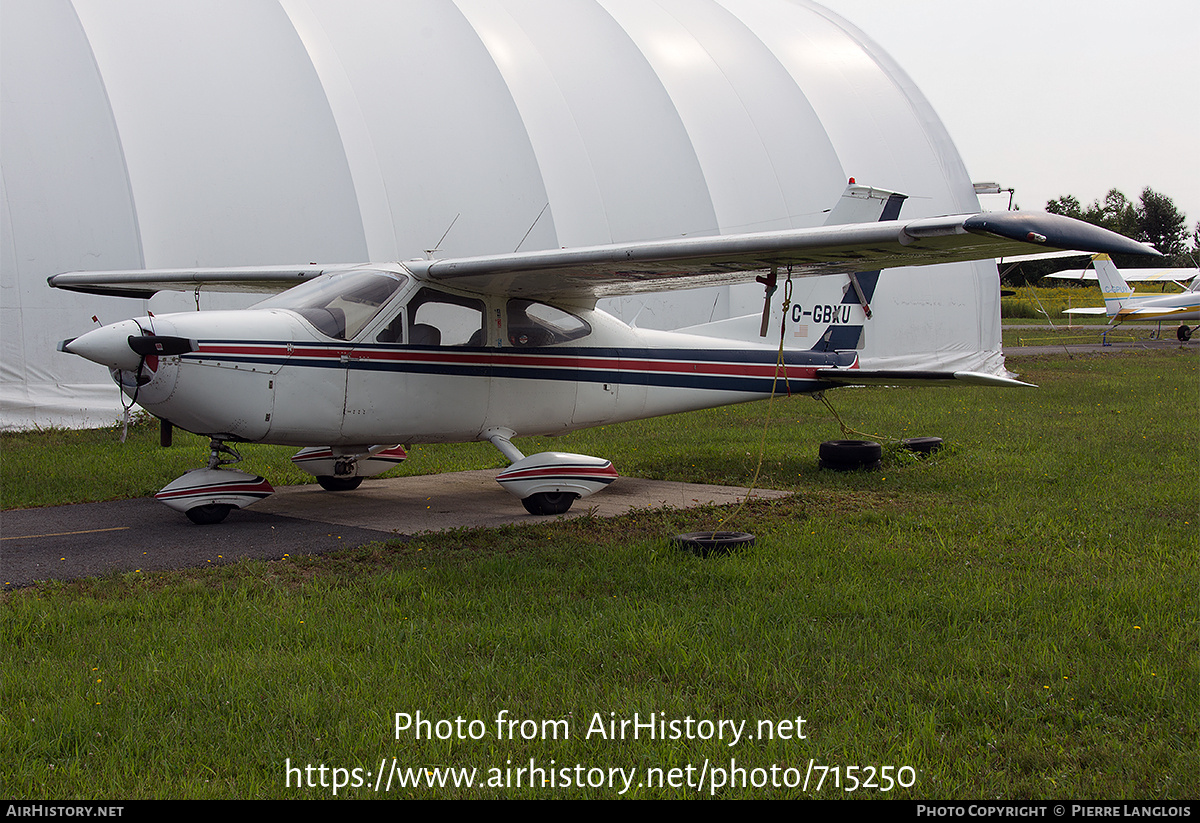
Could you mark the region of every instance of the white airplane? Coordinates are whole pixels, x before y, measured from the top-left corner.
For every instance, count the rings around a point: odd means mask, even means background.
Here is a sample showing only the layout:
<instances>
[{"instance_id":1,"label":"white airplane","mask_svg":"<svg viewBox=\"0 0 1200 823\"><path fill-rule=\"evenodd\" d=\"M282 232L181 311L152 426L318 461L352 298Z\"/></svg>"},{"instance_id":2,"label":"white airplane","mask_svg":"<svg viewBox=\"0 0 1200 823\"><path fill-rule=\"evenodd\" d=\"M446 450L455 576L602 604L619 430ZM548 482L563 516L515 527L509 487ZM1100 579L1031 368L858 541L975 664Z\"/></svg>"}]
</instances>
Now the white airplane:
<instances>
[{"instance_id":1,"label":"white airplane","mask_svg":"<svg viewBox=\"0 0 1200 823\"><path fill-rule=\"evenodd\" d=\"M609 460L549 451L525 457L511 442L517 436L541 435L758 399L777 393L813 393L844 385L963 382L999 385L1027 385L994 375L930 370L870 371L859 369L856 351L784 351L777 345L633 328L594 308L597 298L759 279L771 294L784 278L841 273L854 285L856 272L998 257L1035 247L1157 255L1150 247L1070 218L1041 213L1001 212L899 221L900 195L851 184L824 227L379 265L61 273L49 278L50 286L92 293L146 298L160 290L228 289L285 291L244 310L179 313L125 320L61 342L58 348L107 366L125 394L163 422L211 438L208 467L187 472L155 496L198 523L213 523L273 492L267 480L221 466L240 459L231 442L260 442L304 447L293 459L328 489L346 490L404 458L399 443L489 441L512 463L496 479L534 514L557 514L618 477Z\"/></svg>"},{"instance_id":2,"label":"white airplane","mask_svg":"<svg viewBox=\"0 0 1200 823\"><path fill-rule=\"evenodd\" d=\"M1188 268L1173 267L1169 268L1146 268L1126 269L1120 276L1128 283L1140 282L1171 283L1182 286L1196 279L1200 272L1197 268ZM1064 270L1044 275L1047 278L1081 282L1094 282L1100 280L1097 271L1093 266L1083 269Z\"/></svg>"},{"instance_id":3,"label":"white airplane","mask_svg":"<svg viewBox=\"0 0 1200 823\"><path fill-rule=\"evenodd\" d=\"M1063 313L1081 315L1105 315L1110 318L1109 329L1127 321L1158 321L1161 326L1162 321L1180 322L1176 337L1182 341L1189 340L1194 330L1189 328L1186 321L1200 319L1200 278L1195 277L1195 270L1183 269L1157 269L1148 271L1173 273L1176 277L1155 277L1143 276L1135 279L1154 280L1169 279L1176 282L1186 282L1185 274L1189 275L1192 284L1183 292L1165 295L1137 295L1127 281L1135 278L1132 273L1124 276L1107 254L1095 254L1093 258L1093 267L1105 301L1105 307L1068 308Z\"/></svg>"}]
</instances>

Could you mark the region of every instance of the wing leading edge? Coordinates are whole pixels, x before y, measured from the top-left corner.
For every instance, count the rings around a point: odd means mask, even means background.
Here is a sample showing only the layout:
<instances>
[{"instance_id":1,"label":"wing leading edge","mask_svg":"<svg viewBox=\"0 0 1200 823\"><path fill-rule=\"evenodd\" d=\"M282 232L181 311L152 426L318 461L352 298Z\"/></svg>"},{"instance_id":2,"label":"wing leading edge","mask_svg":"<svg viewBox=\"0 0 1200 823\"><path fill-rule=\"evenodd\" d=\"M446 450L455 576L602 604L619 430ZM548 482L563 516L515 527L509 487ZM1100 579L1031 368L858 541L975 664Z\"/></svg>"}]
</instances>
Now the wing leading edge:
<instances>
[{"instance_id":1,"label":"wing leading edge","mask_svg":"<svg viewBox=\"0 0 1200 823\"><path fill-rule=\"evenodd\" d=\"M451 259L410 261L401 264L414 274L468 291L549 298L585 299L746 281L771 268L790 269L793 276L811 276L996 258L1040 248L1128 254L1158 255L1151 247L1081 221L1049 213L999 212L899 221L849 224L774 232L712 236ZM350 269L352 265L326 266L311 265L229 269L192 269L65 273L48 278L52 287L99 294L147 297L160 290L279 291L326 272Z\"/></svg>"}]
</instances>

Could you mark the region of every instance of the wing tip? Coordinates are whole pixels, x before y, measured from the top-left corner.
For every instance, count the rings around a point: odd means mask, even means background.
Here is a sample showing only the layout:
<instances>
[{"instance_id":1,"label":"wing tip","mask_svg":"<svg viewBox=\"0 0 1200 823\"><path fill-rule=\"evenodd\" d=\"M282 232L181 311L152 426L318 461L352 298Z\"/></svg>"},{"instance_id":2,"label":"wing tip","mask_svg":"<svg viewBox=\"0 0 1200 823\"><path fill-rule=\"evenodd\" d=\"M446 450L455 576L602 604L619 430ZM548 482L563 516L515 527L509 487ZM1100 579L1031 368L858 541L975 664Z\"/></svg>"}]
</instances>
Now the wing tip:
<instances>
[{"instance_id":1,"label":"wing tip","mask_svg":"<svg viewBox=\"0 0 1200 823\"><path fill-rule=\"evenodd\" d=\"M1161 253L1152 247L1101 227L1072 218L1043 212L1014 211L1010 212L986 212L968 217L962 225L966 230L974 233L991 234L1008 239L1056 248L1077 250L1101 254L1125 254L1163 257Z\"/></svg>"}]
</instances>

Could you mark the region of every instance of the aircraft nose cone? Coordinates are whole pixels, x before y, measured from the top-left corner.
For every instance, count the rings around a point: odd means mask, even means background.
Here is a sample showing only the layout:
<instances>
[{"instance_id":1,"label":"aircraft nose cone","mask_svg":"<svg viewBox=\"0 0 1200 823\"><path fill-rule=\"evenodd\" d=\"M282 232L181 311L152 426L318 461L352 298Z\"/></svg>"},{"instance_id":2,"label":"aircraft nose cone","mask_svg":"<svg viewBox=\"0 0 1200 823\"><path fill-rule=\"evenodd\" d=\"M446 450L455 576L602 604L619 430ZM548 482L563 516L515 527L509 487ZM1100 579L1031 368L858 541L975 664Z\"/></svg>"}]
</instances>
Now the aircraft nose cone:
<instances>
[{"instance_id":1,"label":"aircraft nose cone","mask_svg":"<svg viewBox=\"0 0 1200 823\"><path fill-rule=\"evenodd\" d=\"M75 354L102 365L125 371L133 371L137 369L142 359L129 345L129 336L142 336L141 328L135 320L126 320L97 329L70 340L64 340L59 345L58 350Z\"/></svg>"}]
</instances>

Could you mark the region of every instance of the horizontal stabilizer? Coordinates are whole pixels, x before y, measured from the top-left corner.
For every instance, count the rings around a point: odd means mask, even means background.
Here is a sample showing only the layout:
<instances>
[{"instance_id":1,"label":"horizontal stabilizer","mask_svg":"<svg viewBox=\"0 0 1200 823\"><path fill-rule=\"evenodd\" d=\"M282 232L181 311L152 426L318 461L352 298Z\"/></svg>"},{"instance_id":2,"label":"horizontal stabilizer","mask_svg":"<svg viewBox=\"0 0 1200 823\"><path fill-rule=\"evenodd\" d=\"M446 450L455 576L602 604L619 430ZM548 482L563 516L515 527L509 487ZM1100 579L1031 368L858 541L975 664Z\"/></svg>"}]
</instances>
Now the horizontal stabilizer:
<instances>
[{"instance_id":1,"label":"horizontal stabilizer","mask_svg":"<svg viewBox=\"0 0 1200 823\"><path fill-rule=\"evenodd\" d=\"M959 384L1011 387L1036 387L1032 384L1010 378L970 371L895 370L834 369L818 369L815 374L816 379L847 385L870 386L948 385Z\"/></svg>"}]
</instances>

